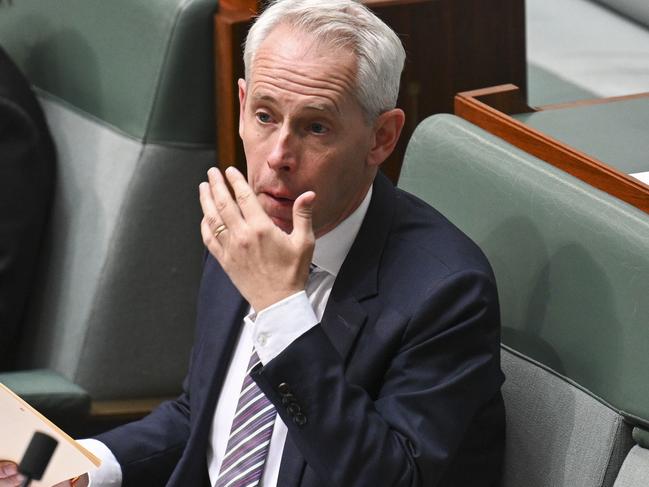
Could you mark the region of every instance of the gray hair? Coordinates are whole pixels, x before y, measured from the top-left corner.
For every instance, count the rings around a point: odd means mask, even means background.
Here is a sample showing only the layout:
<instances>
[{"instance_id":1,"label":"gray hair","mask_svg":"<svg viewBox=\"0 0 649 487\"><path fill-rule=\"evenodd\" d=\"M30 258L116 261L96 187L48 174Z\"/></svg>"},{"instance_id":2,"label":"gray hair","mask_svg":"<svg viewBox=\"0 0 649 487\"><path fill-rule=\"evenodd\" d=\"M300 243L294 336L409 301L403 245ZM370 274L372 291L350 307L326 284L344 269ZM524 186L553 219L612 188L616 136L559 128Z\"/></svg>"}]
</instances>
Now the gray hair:
<instances>
[{"instance_id":1,"label":"gray hair","mask_svg":"<svg viewBox=\"0 0 649 487\"><path fill-rule=\"evenodd\" d=\"M257 49L274 28L280 25L287 25L301 32L313 35L316 39L328 43L334 47L342 47L351 49L357 57L356 97L369 121L373 121L382 113L395 107L399 90L400 78L405 59L405 51L397 34L367 8L354 0L275 0L258 18L250 30L245 43L244 58L246 80L250 80L252 65Z\"/></svg>"}]
</instances>

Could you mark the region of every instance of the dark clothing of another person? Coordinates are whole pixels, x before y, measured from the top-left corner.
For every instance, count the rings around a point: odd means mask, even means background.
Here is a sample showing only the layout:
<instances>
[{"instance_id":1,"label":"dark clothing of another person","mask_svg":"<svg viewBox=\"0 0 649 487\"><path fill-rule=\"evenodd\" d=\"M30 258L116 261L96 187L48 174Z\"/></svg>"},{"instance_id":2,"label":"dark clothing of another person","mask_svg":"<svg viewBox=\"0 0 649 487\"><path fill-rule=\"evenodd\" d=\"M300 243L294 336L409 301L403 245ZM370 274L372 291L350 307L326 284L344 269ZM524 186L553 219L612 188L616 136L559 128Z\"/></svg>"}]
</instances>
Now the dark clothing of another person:
<instances>
[{"instance_id":1,"label":"dark clothing of another person","mask_svg":"<svg viewBox=\"0 0 649 487\"><path fill-rule=\"evenodd\" d=\"M15 344L19 337L26 310L27 300L36 278L35 272L53 197L55 166L55 149L40 106L27 80L5 52L0 47L0 370L11 369L15 361Z\"/></svg>"}]
</instances>

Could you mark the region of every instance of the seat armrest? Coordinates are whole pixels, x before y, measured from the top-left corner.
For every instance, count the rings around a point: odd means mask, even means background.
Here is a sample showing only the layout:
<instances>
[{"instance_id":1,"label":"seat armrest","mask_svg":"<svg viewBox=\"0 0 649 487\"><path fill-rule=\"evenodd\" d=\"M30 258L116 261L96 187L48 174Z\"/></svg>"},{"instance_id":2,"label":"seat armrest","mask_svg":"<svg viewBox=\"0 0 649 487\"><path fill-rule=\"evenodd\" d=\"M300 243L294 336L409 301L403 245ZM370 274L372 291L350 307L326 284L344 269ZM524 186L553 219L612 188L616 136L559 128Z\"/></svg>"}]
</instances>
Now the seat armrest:
<instances>
[{"instance_id":1,"label":"seat armrest","mask_svg":"<svg viewBox=\"0 0 649 487\"><path fill-rule=\"evenodd\" d=\"M46 369L35 369L31 370L0 373L0 381L42 414L59 426L65 429L67 425L86 418L90 411L90 396L85 390L54 371Z\"/></svg>"}]
</instances>

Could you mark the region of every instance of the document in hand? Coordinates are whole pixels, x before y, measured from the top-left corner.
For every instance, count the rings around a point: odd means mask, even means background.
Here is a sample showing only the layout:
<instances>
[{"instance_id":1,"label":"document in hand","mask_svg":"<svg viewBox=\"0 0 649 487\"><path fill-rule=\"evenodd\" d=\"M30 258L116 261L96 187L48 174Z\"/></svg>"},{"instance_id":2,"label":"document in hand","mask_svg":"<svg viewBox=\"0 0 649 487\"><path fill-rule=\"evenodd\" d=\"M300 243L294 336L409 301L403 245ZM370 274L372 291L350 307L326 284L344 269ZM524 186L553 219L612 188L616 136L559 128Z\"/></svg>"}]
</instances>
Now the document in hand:
<instances>
[{"instance_id":1,"label":"document in hand","mask_svg":"<svg viewBox=\"0 0 649 487\"><path fill-rule=\"evenodd\" d=\"M31 485L35 487L48 487L68 479L73 478L96 468L100 465L100 460L70 437L0 382L0 459L19 463L35 431L46 433L58 441L58 445L47 468L41 481L34 481Z\"/></svg>"}]
</instances>

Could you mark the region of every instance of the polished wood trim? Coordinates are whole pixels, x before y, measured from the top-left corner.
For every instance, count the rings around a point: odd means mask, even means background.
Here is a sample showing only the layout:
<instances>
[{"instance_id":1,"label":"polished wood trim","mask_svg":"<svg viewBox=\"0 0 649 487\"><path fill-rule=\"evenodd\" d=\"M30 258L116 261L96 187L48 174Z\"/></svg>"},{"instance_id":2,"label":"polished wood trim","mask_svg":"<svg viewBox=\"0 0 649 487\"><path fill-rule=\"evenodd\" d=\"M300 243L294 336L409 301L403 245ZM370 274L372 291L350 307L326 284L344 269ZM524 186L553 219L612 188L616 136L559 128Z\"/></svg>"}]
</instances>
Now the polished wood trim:
<instances>
[{"instance_id":1,"label":"polished wood trim","mask_svg":"<svg viewBox=\"0 0 649 487\"><path fill-rule=\"evenodd\" d=\"M595 105L606 104L616 102L645 98L649 98L649 92L648 92L612 97L587 99L555 104L550 104L536 107L536 110L541 111L589 106Z\"/></svg>"},{"instance_id":2,"label":"polished wood trim","mask_svg":"<svg viewBox=\"0 0 649 487\"><path fill-rule=\"evenodd\" d=\"M375 8L393 6L402 6L411 4L424 3L432 1L430 0L363 0L362 3L371 9Z\"/></svg>"},{"instance_id":3,"label":"polished wood trim","mask_svg":"<svg viewBox=\"0 0 649 487\"><path fill-rule=\"evenodd\" d=\"M528 106L521 91L516 85L510 84L504 84L496 86L466 91L459 94L464 97L473 98L503 113L508 114L526 113L536 111ZM455 99L455 109L457 112L457 96Z\"/></svg>"},{"instance_id":4,"label":"polished wood trim","mask_svg":"<svg viewBox=\"0 0 649 487\"><path fill-rule=\"evenodd\" d=\"M214 17L214 26L216 97L216 120L217 164L220 169L225 170L229 165L234 165L245 174L245 159L242 144L238 135L238 126L239 110L237 81L244 74L241 43L256 13L246 8L237 10L221 9Z\"/></svg>"},{"instance_id":5,"label":"polished wood trim","mask_svg":"<svg viewBox=\"0 0 649 487\"><path fill-rule=\"evenodd\" d=\"M257 12L260 7L262 2L257 0L219 0L219 9L240 10L248 10L253 12Z\"/></svg>"},{"instance_id":6,"label":"polished wood trim","mask_svg":"<svg viewBox=\"0 0 649 487\"><path fill-rule=\"evenodd\" d=\"M600 161L514 119L509 115L515 112L506 113L488 105L482 100L494 97L507 106L518 103L513 100L509 105L501 99L510 96L520 99L520 93L510 85L500 85L482 93L483 90L459 93L455 98L455 114L467 120L523 150L624 201L649 213L649 187L638 180Z\"/></svg>"},{"instance_id":7,"label":"polished wood trim","mask_svg":"<svg viewBox=\"0 0 649 487\"><path fill-rule=\"evenodd\" d=\"M256 13L260 11L263 7L263 1L255 0L220 0L219 4L219 8L223 9L238 10L246 9ZM398 5L404 5L418 3L424 3L432 0L363 0L363 4L371 8Z\"/></svg>"},{"instance_id":8,"label":"polished wood trim","mask_svg":"<svg viewBox=\"0 0 649 487\"><path fill-rule=\"evenodd\" d=\"M173 399L171 398L159 398L133 399L109 400L97 401L93 401L91 405L90 416L92 420L105 420L126 419L138 417L142 417L148 414L163 401Z\"/></svg>"}]
</instances>

